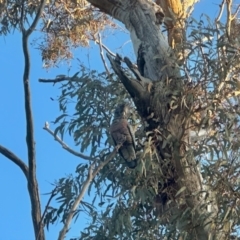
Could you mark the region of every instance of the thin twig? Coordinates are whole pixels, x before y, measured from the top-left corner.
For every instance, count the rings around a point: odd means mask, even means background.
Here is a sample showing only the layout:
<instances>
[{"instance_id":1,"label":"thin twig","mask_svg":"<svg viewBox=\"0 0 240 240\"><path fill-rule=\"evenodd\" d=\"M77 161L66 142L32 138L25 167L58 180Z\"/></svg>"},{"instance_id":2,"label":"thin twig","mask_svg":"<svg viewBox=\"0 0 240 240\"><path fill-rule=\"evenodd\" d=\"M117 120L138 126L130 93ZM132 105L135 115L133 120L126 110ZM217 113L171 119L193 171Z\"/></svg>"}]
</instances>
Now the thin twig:
<instances>
[{"instance_id":1,"label":"thin twig","mask_svg":"<svg viewBox=\"0 0 240 240\"><path fill-rule=\"evenodd\" d=\"M220 5L220 10L218 16L215 21L215 22L219 22L223 13L224 7L226 0L223 0L221 4Z\"/></svg>"},{"instance_id":2,"label":"thin twig","mask_svg":"<svg viewBox=\"0 0 240 240\"><path fill-rule=\"evenodd\" d=\"M109 79L111 78L110 72L108 68L107 64L105 60L102 46L101 37L100 33L98 33L98 40L99 44L98 45L100 50L100 54L102 61L104 65L105 70L108 75Z\"/></svg>"},{"instance_id":3,"label":"thin twig","mask_svg":"<svg viewBox=\"0 0 240 240\"><path fill-rule=\"evenodd\" d=\"M67 144L66 144L61 140L59 136L55 135L53 131L46 126L45 126L42 128L52 135L57 142L60 143L63 148L72 154L85 160L95 161L96 159L89 156L87 156L78 152L75 151L67 146Z\"/></svg>"},{"instance_id":4,"label":"thin twig","mask_svg":"<svg viewBox=\"0 0 240 240\"><path fill-rule=\"evenodd\" d=\"M28 180L28 176L29 172L28 170L29 170L26 164L19 158L13 153L11 151L4 147L0 145L0 153L13 162L18 166L20 167L20 168L23 172L26 177L27 181Z\"/></svg>"},{"instance_id":5,"label":"thin twig","mask_svg":"<svg viewBox=\"0 0 240 240\"><path fill-rule=\"evenodd\" d=\"M116 57L116 53L115 55L112 51L108 50L110 49L108 48L103 44L101 43L102 48L106 50L109 54L110 55L114 57ZM95 39L93 40L98 44L100 44L99 40Z\"/></svg>"},{"instance_id":6,"label":"thin twig","mask_svg":"<svg viewBox=\"0 0 240 240\"><path fill-rule=\"evenodd\" d=\"M58 240L64 240L65 235L68 230L75 212L77 208L81 202L87 189L91 182L95 177L100 170L114 158L118 150L121 146L123 144L120 144L115 147L113 151L107 158L104 162L101 162L97 168L93 171L93 166L94 168L95 163L91 164L90 169L89 167L88 177L84 183L82 189L80 193L73 204L73 205L69 214L68 215L63 228L62 229L59 234Z\"/></svg>"}]
</instances>

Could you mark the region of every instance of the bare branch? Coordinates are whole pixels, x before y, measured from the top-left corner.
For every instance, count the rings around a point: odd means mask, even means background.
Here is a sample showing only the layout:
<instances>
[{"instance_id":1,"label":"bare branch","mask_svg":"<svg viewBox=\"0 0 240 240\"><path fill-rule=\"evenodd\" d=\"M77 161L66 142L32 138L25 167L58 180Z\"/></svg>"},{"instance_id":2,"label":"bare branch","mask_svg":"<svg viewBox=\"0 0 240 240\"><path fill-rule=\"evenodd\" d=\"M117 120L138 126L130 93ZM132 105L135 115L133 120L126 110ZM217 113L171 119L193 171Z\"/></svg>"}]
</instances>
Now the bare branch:
<instances>
[{"instance_id":1,"label":"bare branch","mask_svg":"<svg viewBox=\"0 0 240 240\"><path fill-rule=\"evenodd\" d=\"M116 57L116 53L115 55L112 51L108 50L110 49L108 48L103 44L101 43L102 48L106 50L108 53L110 55L114 57ZM101 44L100 43L97 39L95 40L94 40L97 44Z\"/></svg>"},{"instance_id":2,"label":"bare branch","mask_svg":"<svg viewBox=\"0 0 240 240\"><path fill-rule=\"evenodd\" d=\"M93 178L95 177L100 170L114 158L117 153L119 149L122 145L122 143L117 145L116 145L113 151L107 158L103 163L102 161L95 171L93 173Z\"/></svg>"},{"instance_id":3,"label":"bare branch","mask_svg":"<svg viewBox=\"0 0 240 240\"><path fill-rule=\"evenodd\" d=\"M60 143L63 148L72 154L85 160L95 161L97 159L91 158L93 157L87 156L85 155L75 151L69 147L61 140L59 136L55 135L53 131L46 126L45 126L42 128L52 135L57 142Z\"/></svg>"},{"instance_id":4,"label":"bare branch","mask_svg":"<svg viewBox=\"0 0 240 240\"><path fill-rule=\"evenodd\" d=\"M218 22L220 21L223 11L225 2L227 1L225 0L223 0L221 4L220 5L220 10L218 16L215 21Z\"/></svg>"},{"instance_id":5,"label":"bare branch","mask_svg":"<svg viewBox=\"0 0 240 240\"><path fill-rule=\"evenodd\" d=\"M58 77L54 79L41 79L40 77L39 82L48 83L54 83L54 84L59 82L68 81L78 81L74 79L75 78L64 76L60 77Z\"/></svg>"},{"instance_id":6,"label":"bare branch","mask_svg":"<svg viewBox=\"0 0 240 240\"><path fill-rule=\"evenodd\" d=\"M31 106L31 92L29 82L30 82L29 78L30 72L30 57L28 49L28 37L23 33L22 43L23 47L24 58L25 62L23 79L24 89L25 106L26 122L26 126L27 130L26 137L28 152L29 172L30 170L31 179L35 178L35 146L34 133L33 118Z\"/></svg>"},{"instance_id":7,"label":"bare branch","mask_svg":"<svg viewBox=\"0 0 240 240\"><path fill-rule=\"evenodd\" d=\"M6 148L0 145L0 153L13 162L18 166L20 167L20 168L23 172L26 177L27 181L28 179L28 174L29 174L27 165L19 158L16 155Z\"/></svg>"},{"instance_id":8,"label":"bare branch","mask_svg":"<svg viewBox=\"0 0 240 240\"><path fill-rule=\"evenodd\" d=\"M69 214L68 215L63 228L62 229L59 234L58 240L63 240L70 225L75 212L77 208L81 202L85 194L85 193L89 186L91 182L95 177L100 170L114 158L118 150L121 146L123 144L119 144L114 148L113 152L109 155L105 161L100 163L97 168L93 171L93 170L95 163L91 164L90 169L89 167L88 177L84 183L82 189L80 193L73 204L73 205Z\"/></svg>"},{"instance_id":9,"label":"bare branch","mask_svg":"<svg viewBox=\"0 0 240 240\"><path fill-rule=\"evenodd\" d=\"M29 28L25 33L27 35L25 35L26 37L30 36L31 32L32 33L36 26L41 16L46 0L41 0L39 8L34 20L33 20L32 24Z\"/></svg>"},{"instance_id":10,"label":"bare branch","mask_svg":"<svg viewBox=\"0 0 240 240\"><path fill-rule=\"evenodd\" d=\"M30 56L28 48L28 39L31 34L36 26L39 20L43 10L45 4L45 0L41 0L38 11L32 24L28 30L22 29L22 45L24 57L24 72L23 76L24 94L25 106L26 128L26 137L28 156L28 165L29 169L28 180L28 188L31 204L32 210L31 208L32 220L34 228L35 238L41 240L45 240L44 230L40 223L41 221L41 210L39 193L38 188L38 183L36 177L36 156L34 134L34 130L33 117L31 105L31 101L30 78Z\"/></svg>"},{"instance_id":11,"label":"bare branch","mask_svg":"<svg viewBox=\"0 0 240 240\"><path fill-rule=\"evenodd\" d=\"M101 36L99 32L98 34L98 40L99 44L97 45L99 45L100 53L101 58L105 68L106 72L107 73L109 78L110 78L110 72L108 68L107 64L104 58L103 47L102 48Z\"/></svg>"}]
</instances>

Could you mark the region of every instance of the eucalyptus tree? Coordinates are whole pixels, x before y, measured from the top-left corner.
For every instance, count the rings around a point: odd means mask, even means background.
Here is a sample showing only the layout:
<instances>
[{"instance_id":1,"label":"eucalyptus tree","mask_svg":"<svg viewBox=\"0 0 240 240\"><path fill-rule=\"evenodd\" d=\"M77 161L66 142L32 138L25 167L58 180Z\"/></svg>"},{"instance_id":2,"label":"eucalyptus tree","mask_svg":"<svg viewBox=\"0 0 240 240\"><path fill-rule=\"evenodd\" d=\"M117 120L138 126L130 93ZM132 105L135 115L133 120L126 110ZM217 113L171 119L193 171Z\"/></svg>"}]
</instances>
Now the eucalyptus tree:
<instances>
[{"instance_id":1,"label":"eucalyptus tree","mask_svg":"<svg viewBox=\"0 0 240 240\"><path fill-rule=\"evenodd\" d=\"M134 105L131 120L136 130L138 166L133 170L128 169L118 157L106 165L90 186L94 186L97 190L96 196L100 196L109 202L105 208L105 212L99 215L93 207L95 198L90 209L93 221L81 235L81 239L119 239L161 239L165 237L172 239L227 239L233 236L238 226L238 171L239 167L238 150L238 69L237 56L239 24L237 18L238 9L233 13L232 1L222 1L217 18L211 21L210 17L203 16L197 21L190 16L196 1L114 1L91 1L91 4L124 24L129 33L136 57L136 64L131 62L128 57L113 53L98 40L100 47L106 49L107 57L115 75L109 72L107 66L105 75L91 72L87 75L84 70L77 76L48 80L51 82L68 81L63 87L63 93L59 100L64 113L62 121L56 131L62 134L67 129L73 134L77 143L81 145L81 151L91 148L91 155L96 159L104 159L105 155L112 143L108 132L114 109L125 99ZM75 117L65 116L67 98L77 96ZM84 165L79 168L78 178L83 175ZM65 204L67 199L63 205L70 209L70 204ZM224 14L226 21L222 22ZM102 189L103 182L106 187Z\"/></svg>"},{"instance_id":2,"label":"eucalyptus tree","mask_svg":"<svg viewBox=\"0 0 240 240\"><path fill-rule=\"evenodd\" d=\"M149 0L90 0L86 1L48 1L43 9L41 25L44 40L40 48L46 67L56 63L59 59L72 57L72 48L87 45L92 39L99 44L101 55L106 71L101 73L83 68L71 77L60 75L53 79L40 79L40 82L52 82L61 85L62 92L59 102L62 113L54 122L58 125L53 132L46 122L45 128L66 150L88 162L77 166L75 177L60 179L52 193L51 198L56 195L60 205L47 207L40 222L48 226L59 218L65 223L58 239L64 239L72 220L80 215L82 211L87 211L93 221L81 232L80 239L237 239L239 224L239 117L239 79L239 36L238 8L230 1L222 1L218 7L218 14L215 19L202 15L201 19L196 20L191 17L196 1L174 1L166 0L153 2ZM109 132L113 112L122 101L132 104L132 114L128 120L135 129L137 165L135 169L129 169L117 153L120 144L114 148ZM130 35L136 59L131 61L128 56L122 56L109 50L97 36L98 31L102 31L106 26L115 27L118 20L123 23ZM80 146L80 153L70 148L61 138L67 132L74 137L76 144ZM92 202L83 201L83 197L87 190L90 195L95 189L95 195ZM76 102L74 113L69 109L73 98ZM1 19L7 29L6 20L9 14ZM96 199L101 199L97 208ZM102 51L106 51L107 61ZM20 16L25 17L23 9Z\"/></svg>"}]
</instances>

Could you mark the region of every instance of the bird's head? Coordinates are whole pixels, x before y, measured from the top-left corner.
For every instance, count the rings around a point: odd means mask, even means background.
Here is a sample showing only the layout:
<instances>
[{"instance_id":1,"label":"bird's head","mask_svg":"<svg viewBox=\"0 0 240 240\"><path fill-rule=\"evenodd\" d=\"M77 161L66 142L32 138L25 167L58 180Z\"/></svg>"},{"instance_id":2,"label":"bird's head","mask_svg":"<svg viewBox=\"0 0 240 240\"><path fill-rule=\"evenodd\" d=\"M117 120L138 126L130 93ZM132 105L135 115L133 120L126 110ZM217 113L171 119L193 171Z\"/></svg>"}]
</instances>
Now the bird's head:
<instances>
[{"instance_id":1,"label":"bird's head","mask_svg":"<svg viewBox=\"0 0 240 240\"><path fill-rule=\"evenodd\" d=\"M115 118L123 117L124 118L128 118L130 113L130 105L127 103L122 103L118 105L115 111Z\"/></svg>"}]
</instances>

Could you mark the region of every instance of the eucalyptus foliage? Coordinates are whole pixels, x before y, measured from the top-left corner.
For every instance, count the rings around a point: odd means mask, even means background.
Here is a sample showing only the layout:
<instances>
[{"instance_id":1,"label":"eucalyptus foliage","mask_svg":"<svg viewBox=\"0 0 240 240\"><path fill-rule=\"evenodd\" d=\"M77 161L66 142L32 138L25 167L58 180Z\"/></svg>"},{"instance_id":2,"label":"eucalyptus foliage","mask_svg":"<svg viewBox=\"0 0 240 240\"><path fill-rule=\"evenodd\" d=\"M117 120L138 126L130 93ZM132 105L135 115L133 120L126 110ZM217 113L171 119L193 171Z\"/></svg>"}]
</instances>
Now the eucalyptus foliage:
<instances>
[{"instance_id":1,"label":"eucalyptus foliage","mask_svg":"<svg viewBox=\"0 0 240 240\"><path fill-rule=\"evenodd\" d=\"M208 16L202 16L200 21L189 19L187 30L188 40L182 44L181 70L185 85L181 104L187 104L191 99L191 120L190 139L186 144L187 150L186 155L195 158L195 162L201 169L204 188L200 194L205 194L206 201L201 207L206 208L210 206L211 199L217 199L217 215L211 224L218 225L220 229L227 229L234 240L239 234L239 179L240 168L239 155L239 93L240 88L239 79L239 52L237 42L227 38L225 32L225 24L212 22ZM92 203L82 202L76 214L76 218L81 211L87 210L92 222L81 233L80 239L164 239L175 239L187 237L187 233L176 231L176 224L189 224L185 221L186 215L192 214L190 208L182 212L180 208L173 216L164 211L160 216L155 200L160 185L164 186L164 178L155 153L150 150L151 140L147 137L148 133L141 134L141 120L135 112L133 121L138 127L138 151L141 155L138 166L135 170L129 170L118 156L103 168L91 184L88 194L92 194L93 189L95 189L95 196ZM98 161L102 161L111 150L111 142L108 131L114 109L119 102L130 99L125 90L114 74L109 76L104 73L99 73L83 69L60 87L62 92L59 98L60 109L63 113L54 121L58 126L55 131L56 135L60 132L62 136L67 132L72 135L81 152L87 152ZM47 224L55 222L59 218L64 222L65 217L74 199L79 192L86 175L87 164L81 164L77 167L75 176L59 180L57 184L59 206L48 212L45 219ZM168 199L168 205L186 189L182 188L179 192L173 194L173 199ZM165 218L170 218L173 224L165 224ZM202 137L197 135L203 128L205 133ZM99 205L95 206L96 197L100 201ZM168 167L168 161L165 159L165 166ZM208 218L205 213L202 219Z\"/></svg>"}]
</instances>

